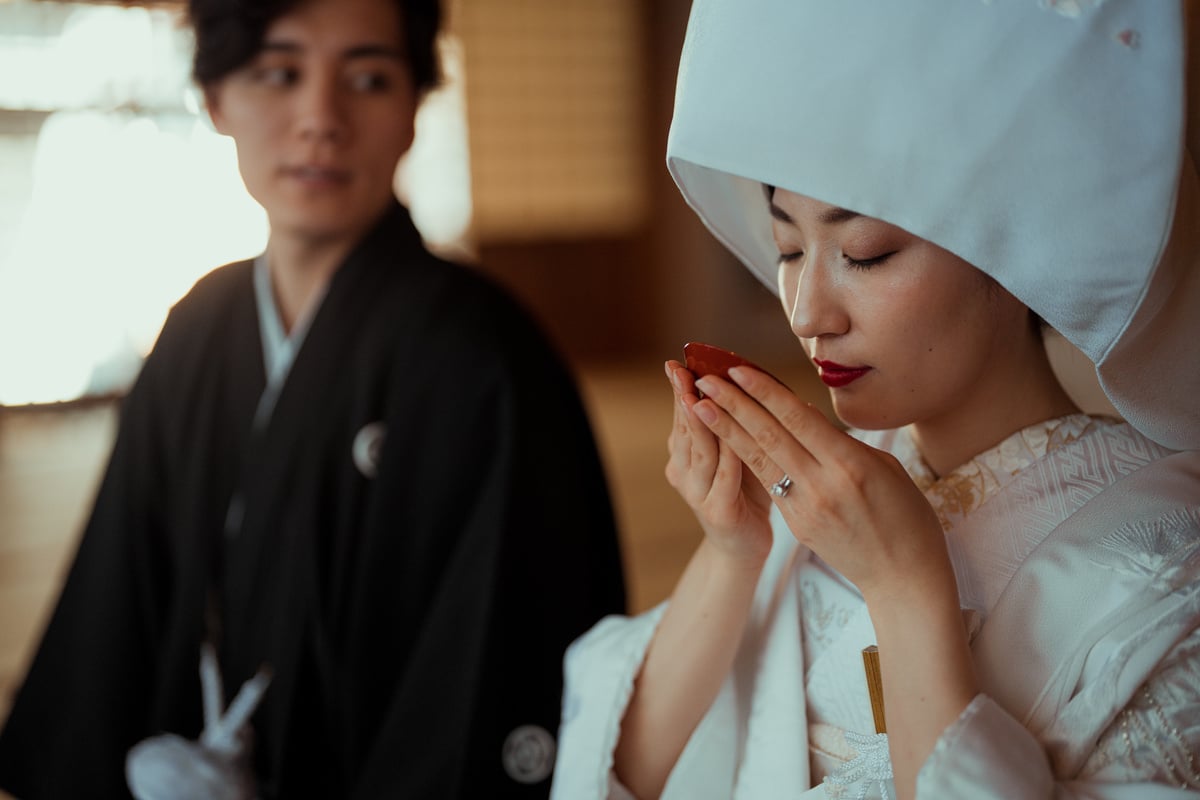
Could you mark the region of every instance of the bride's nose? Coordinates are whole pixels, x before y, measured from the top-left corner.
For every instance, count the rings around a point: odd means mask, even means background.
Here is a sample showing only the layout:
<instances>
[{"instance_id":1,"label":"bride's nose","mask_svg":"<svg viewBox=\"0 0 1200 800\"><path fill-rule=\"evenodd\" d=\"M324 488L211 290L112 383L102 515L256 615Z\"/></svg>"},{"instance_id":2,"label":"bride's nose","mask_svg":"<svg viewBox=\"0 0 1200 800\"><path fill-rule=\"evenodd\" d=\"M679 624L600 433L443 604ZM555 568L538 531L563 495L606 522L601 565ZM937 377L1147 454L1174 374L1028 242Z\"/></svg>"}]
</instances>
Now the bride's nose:
<instances>
[{"instance_id":1,"label":"bride's nose","mask_svg":"<svg viewBox=\"0 0 1200 800\"><path fill-rule=\"evenodd\" d=\"M836 266L827 264L820 254L807 254L795 262L786 262L781 265L779 279L781 300L791 328L798 338L805 339L845 333L849 326L849 318L838 295L831 272Z\"/></svg>"}]
</instances>

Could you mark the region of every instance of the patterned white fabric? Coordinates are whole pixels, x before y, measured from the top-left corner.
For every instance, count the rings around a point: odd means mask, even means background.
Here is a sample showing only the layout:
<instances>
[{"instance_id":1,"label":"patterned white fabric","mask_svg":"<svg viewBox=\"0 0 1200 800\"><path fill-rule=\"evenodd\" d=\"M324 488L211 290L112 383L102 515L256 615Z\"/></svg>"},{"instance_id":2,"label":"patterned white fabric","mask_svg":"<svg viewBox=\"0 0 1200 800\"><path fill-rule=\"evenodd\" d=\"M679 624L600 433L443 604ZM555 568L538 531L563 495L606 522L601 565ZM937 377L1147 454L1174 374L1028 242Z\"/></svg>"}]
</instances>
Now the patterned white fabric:
<instances>
[{"instance_id":1,"label":"patterned white fabric","mask_svg":"<svg viewBox=\"0 0 1200 800\"><path fill-rule=\"evenodd\" d=\"M943 735L919 776L919 798L1186 797L1181 777L1195 774L1195 756L1200 750L1200 559L1195 556L1200 537L1200 457L1170 453L1123 423L1075 415L1024 430L924 489L943 518L957 573L963 575L964 605L975 604L982 623L973 649L986 689ZM847 781L843 764L858 755L851 743L874 735L860 649L876 640L864 605L854 588L795 541L777 516L776 539L759 585L747 633L725 686L689 742L668 783L663 798L803 798L879 796L877 780ZM561 800L626 799L629 795L611 773L612 755L637 672L663 610L662 606L637 618L607 618L571 647L567 657L566 699L553 795ZM919 481L931 478L905 431L864 434L862 438L895 454ZM1078 546L1077 537L1090 555L1063 561L1064 548ZM1105 503L1121 505L1123 516L1112 515Z\"/></svg>"}]
</instances>

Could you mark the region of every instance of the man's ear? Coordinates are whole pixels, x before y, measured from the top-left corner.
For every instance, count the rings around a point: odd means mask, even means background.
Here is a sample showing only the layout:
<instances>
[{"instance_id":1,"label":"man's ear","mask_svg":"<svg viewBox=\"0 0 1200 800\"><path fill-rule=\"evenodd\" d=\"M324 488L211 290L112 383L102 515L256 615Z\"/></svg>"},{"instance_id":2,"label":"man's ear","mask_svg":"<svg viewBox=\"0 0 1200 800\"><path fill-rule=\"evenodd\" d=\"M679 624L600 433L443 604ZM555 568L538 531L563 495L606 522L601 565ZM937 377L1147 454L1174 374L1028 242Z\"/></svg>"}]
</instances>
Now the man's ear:
<instances>
[{"instance_id":1,"label":"man's ear","mask_svg":"<svg viewBox=\"0 0 1200 800\"><path fill-rule=\"evenodd\" d=\"M218 87L214 85L207 85L202 88L202 92L208 114L216 131L224 135L228 135L220 103L220 92Z\"/></svg>"}]
</instances>

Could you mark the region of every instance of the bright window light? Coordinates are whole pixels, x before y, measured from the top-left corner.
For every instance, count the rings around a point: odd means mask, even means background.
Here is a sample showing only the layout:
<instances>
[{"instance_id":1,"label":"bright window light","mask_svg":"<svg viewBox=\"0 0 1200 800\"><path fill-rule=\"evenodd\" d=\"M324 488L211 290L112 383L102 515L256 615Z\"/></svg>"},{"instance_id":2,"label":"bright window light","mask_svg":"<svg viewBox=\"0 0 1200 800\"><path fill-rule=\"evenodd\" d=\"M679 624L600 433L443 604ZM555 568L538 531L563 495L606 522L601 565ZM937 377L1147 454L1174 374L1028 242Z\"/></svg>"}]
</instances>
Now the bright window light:
<instances>
[{"instance_id":1,"label":"bright window light","mask_svg":"<svg viewBox=\"0 0 1200 800\"><path fill-rule=\"evenodd\" d=\"M0 2L0 349L0 406L58 402L124 391L130 385L172 305L204 274L223 263L255 256L266 246L267 226L264 211L247 195L237 170L233 143L212 129L189 78L192 41L177 11L27 0ZM462 251L471 214L461 82L451 80L422 108L413 156L397 176L397 190L411 199L414 219L434 248ZM461 72L451 42L447 77Z\"/></svg>"}]
</instances>

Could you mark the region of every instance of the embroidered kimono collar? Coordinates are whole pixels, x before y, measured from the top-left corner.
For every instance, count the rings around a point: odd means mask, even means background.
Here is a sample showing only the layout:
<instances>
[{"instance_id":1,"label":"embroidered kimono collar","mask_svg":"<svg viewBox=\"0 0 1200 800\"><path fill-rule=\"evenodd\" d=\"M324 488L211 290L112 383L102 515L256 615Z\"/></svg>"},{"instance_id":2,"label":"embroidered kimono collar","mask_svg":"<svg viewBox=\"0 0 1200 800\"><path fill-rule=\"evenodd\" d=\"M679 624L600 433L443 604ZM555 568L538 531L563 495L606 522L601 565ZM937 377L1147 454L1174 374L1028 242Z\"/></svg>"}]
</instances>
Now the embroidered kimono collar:
<instances>
[{"instance_id":1,"label":"embroidered kimono collar","mask_svg":"<svg viewBox=\"0 0 1200 800\"><path fill-rule=\"evenodd\" d=\"M1055 450L1086 435L1100 425L1114 424L1113 420L1081 414L1074 414L1037 423L1014 433L992 448L979 454L939 479L917 449L910 426L898 431L892 451L916 484L926 495L942 523L943 529L950 531L954 521L970 514L1003 488L1020 472Z\"/></svg>"},{"instance_id":2,"label":"embroidered kimono collar","mask_svg":"<svg viewBox=\"0 0 1200 800\"><path fill-rule=\"evenodd\" d=\"M1185 153L1183 20L1180 2L1008 0L994 3L932 0L886 3L865 0L694 0L682 56L666 162L682 193L713 233L769 287L776 287L776 258L763 182L893 223L948 250L987 273L1056 328L1091 360L1112 403L1138 430L1170 448L1200 448L1200 232L1195 167Z\"/></svg>"}]
</instances>

